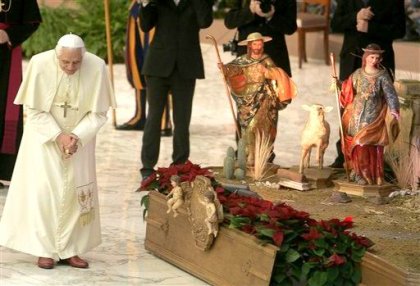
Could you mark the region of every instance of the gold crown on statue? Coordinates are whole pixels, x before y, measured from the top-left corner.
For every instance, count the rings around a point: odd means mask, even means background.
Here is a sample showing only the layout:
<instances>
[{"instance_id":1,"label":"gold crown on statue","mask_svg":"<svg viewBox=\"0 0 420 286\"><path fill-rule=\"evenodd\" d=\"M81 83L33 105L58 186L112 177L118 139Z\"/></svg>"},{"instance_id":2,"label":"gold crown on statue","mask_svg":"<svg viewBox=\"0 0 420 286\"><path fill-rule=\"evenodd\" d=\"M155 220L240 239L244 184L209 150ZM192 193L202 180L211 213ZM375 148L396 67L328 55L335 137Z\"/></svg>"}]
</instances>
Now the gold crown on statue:
<instances>
[{"instance_id":1,"label":"gold crown on statue","mask_svg":"<svg viewBox=\"0 0 420 286\"><path fill-rule=\"evenodd\" d=\"M384 50L382 50L380 46L376 44L372 43L366 46L366 48L362 48L363 51L365 52L381 54L386 51Z\"/></svg>"}]
</instances>

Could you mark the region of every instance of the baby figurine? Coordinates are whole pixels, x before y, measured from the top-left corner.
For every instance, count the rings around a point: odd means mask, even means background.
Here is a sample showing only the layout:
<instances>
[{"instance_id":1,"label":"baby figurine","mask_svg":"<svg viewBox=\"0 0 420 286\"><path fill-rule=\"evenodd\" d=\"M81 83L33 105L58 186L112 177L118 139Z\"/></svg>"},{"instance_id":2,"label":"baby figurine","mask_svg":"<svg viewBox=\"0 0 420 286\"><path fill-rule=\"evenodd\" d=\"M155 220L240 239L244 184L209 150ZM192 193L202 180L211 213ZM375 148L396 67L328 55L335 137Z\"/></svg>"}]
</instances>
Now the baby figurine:
<instances>
[{"instance_id":1,"label":"baby figurine","mask_svg":"<svg viewBox=\"0 0 420 286\"><path fill-rule=\"evenodd\" d=\"M170 179L172 187L173 187L171 191L165 198L169 198L167 202L168 209L167 211L168 215L172 210L174 215L172 216L177 217L179 213L177 210L179 207L183 205L184 201L182 188L179 185L180 181L180 177L176 175L172 175Z\"/></svg>"},{"instance_id":2,"label":"baby figurine","mask_svg":"<svg viewBox=\"0 0 420 286\"><path fill-rule=\"evenodd\" d=\"M202 204L205 205L207 218L206 216L205 222L207 226L208 230L208 235L213 234L215 238L216 236L217 238L218 230L218 220L216 207L214 202L215 198L215 195L213 191L208 191L204 193L204 201L201 201Z\"/></svg>"}]
</instances>

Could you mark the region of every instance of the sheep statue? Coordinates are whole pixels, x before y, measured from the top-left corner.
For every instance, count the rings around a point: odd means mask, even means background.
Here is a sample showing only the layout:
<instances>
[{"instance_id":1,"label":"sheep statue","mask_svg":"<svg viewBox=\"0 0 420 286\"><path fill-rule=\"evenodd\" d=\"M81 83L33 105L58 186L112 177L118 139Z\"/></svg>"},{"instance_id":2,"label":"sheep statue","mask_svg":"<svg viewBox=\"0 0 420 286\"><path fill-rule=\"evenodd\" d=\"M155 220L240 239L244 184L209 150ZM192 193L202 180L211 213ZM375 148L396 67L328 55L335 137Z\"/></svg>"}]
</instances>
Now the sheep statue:
<instances>
[{"instance_id":1,"label":"sheep statue","mask_svg":"<svg viewBox=\"0 0 420 286\"><path fill-rule=\"evenodd\" d=\"M302 148L300 162L299 173L303 174L303 168L309 168L310 164L310 156L312 147L316 147L316 156L318 163L319 170L323 168L323 158L325 151L329 144L330 128L329 123L325 120L324 116L326 112L330 112L333 108L330 106L325 107L320 104L312 104L311 106L305 105L302 106L304 110L309 111L309 117L302 132L301 140L301 144Z\"/></svg>"}]
</instances>

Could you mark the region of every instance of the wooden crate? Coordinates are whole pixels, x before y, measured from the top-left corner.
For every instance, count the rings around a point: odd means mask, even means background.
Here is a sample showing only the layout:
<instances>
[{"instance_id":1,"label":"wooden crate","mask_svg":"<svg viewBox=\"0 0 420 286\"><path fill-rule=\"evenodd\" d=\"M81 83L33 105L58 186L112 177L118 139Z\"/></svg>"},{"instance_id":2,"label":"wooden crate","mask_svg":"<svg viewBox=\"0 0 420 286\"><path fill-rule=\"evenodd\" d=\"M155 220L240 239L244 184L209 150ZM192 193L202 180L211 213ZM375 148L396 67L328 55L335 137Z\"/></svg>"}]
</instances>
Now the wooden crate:
<instances>
[{"instance_id":1,"label":"wooden crate","mask_svg":"<svg viewBox=\"0 0 420 286\"><path fill-rule=\"evenodd\" d=\"M364 255L361 266L362 274L362 282L359 286L373 286L377 285L384 286L416 286L420 285L420 274L416 273L412 273L404 270L375 255L368 252Z\"/></svg>"},{"instance_id":2,"label":"wooden crate","mask_svg":"<svg viewBox=\"0 0 420 286\"><path fill-rule=\"evenodd\" d=\"M218 236L210 250L204 251L195 246L195 242L185 208L181 208L179 216L175 218L170 214L165 214L167 209L165 196L153 191L149 193L150 199L147 221L145 248L155 255L165 260L213 285L236 285L240 286L247 285L269 285L277 250L276 246L270 245L262 246L256 238L238 230L221 227Z\"/></svg>"},{"instance_id":3,"label":"wooden crate","mask_svg":"<svg viewBox=\"0 0 420 286\"><path fill-rule=\"evenodd\" d=\"M262 246L256 238L238 230L221 227L218 236L210 250L204 251L195 246L195 242L185 208L181 208L179 216L175 218L170 214L166 214L167 209L165 196L157 192L153 191L149 193L150 198L145 241L145 248L156 256L213 285L223 285L236 286L251 285L255 286L262 285L269 285L277 251L276 247L269 244ZM420 274L411 273L402 269L375 255L367 252L364 257L361 264L362 276L362 282L359 286L414 286L420 285Z\"/></svg>"}]
</instances>

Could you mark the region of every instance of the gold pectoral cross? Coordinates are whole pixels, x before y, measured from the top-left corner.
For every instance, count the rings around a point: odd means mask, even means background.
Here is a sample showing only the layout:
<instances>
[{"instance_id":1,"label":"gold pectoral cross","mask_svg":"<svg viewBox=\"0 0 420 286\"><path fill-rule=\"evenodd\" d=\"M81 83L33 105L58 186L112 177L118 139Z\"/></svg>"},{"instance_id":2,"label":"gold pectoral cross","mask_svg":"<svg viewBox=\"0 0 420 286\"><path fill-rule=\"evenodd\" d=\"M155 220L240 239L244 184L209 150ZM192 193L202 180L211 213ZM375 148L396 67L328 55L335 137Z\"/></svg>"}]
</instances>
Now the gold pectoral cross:
<instances>
[{"instance_id":1,"label":"gold pectoral cross","mask_svg":"<svg viewBox=\"0 0 420 286\"><path fill-rule=\"evenodd\" d=\"M63 108L63 114L64 118L66 118L67 112L67 108L71 108L71 105L68 104L67 101L63 104L58 106Z\"/></svg>"}]
</instances>

